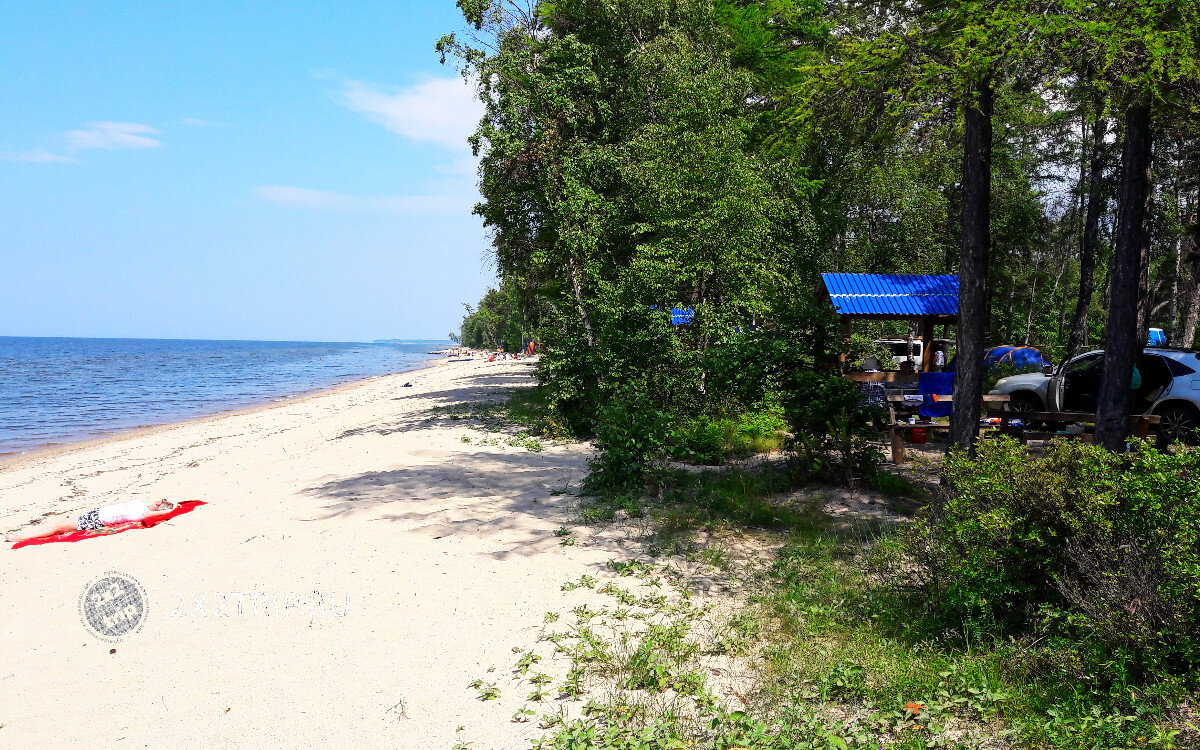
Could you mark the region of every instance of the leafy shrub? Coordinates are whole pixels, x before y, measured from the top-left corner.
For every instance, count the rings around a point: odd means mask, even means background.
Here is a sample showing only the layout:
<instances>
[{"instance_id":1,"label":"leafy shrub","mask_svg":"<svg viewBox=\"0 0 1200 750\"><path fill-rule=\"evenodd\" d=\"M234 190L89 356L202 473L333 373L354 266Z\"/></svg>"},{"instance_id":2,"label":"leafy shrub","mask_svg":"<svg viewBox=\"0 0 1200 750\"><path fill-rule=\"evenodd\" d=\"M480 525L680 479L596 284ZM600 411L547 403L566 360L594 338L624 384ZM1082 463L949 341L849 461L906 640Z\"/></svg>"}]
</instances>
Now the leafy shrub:
<instances>
[{"instance_id":1,"label":"leafy shrub","mask_svg":"<svg viewBox=\"0 0 1200 750\"><path fill-rule=\"evenodd\" d=\"M835 374L812 371L796 371L785 382L782 398L783 410L792 435L791 447L813 466L814 472L840 474L841 479L852 482L857 478L872 474L881 459L879 450L872 442L880 436L876 427L884 418L882 409L866 402L857 384L848 381Z\"/></svg>"},{"instance_id":2,"label":"leafy shrub","mask_svg":"<svg viewBox=\"0 0 1200 750\"><path fill-rule=\"evenodd\" d=\"M966 628L978 635L1012 635L1040 631L1074 652L1079 677L1103 684L1142 682L1188 672L1200 663L1200 453L1162 454L1140 442L1124 457L1081 442L1053 441L1042 458L1032 458L1016 441L1001 439L983 442L975 459L953 453L946 461L943 493L900 543L913 564L904 578L916 587L932 620L945 628Z\"/></svg>"}]
</instances>

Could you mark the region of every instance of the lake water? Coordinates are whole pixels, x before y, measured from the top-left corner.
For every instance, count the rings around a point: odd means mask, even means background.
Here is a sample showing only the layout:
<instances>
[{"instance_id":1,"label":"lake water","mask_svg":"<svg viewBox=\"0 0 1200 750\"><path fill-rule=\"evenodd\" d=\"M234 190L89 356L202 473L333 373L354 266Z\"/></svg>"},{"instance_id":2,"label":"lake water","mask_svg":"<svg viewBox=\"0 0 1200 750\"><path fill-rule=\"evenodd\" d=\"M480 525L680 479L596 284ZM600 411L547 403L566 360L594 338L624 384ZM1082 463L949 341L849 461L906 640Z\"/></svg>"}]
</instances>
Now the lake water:
<instances>
[{"instance_id":1,"label":"lake water","mask_svg":"<svg viewBox=\"0 0 1200 750\"><path fill-rule=\"evenodd\" d=\"M453 345L448 341L344 343L0 337L0 454L18 452L43 445L90 438L129 428L168 423L276 400L290 395L369 377L416 369L435 357L428 352Z\"/></svg>"}]
</instances>

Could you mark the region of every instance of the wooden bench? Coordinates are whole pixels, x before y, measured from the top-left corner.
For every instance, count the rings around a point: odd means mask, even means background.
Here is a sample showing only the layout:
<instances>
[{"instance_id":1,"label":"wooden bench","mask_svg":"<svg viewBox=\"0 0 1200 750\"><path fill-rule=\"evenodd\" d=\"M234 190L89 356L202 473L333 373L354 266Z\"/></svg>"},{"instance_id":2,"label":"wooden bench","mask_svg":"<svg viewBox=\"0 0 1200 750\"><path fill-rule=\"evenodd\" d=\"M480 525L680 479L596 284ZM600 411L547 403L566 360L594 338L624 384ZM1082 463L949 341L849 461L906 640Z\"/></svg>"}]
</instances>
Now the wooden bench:
<instances>
[{"instance_id":1,"label":"wooden bench","mask_svg":"<svg viewBox=\"0 0 1200 750\"><path fill-rule=\"evenodd\" d=\"M1052 425L1062 425L1079 423L1095 425L1096 415L1091 413L1073 412L1015 412L1008 411L1007 417L1021 419L1024 423L1043 422ZM1009 431L1023 443L1027 443L1031 440L1045 440L1057 437L1075 438L1090 441L1094 435L1086 429L1078 433L1068 433L1055 431L1043 431L1029 430ZM1160 415L1129 415L1127 425L1138 438L1147 439L1151 425L1158 425L1161 421Z\"/></svg>"}]
</instances>

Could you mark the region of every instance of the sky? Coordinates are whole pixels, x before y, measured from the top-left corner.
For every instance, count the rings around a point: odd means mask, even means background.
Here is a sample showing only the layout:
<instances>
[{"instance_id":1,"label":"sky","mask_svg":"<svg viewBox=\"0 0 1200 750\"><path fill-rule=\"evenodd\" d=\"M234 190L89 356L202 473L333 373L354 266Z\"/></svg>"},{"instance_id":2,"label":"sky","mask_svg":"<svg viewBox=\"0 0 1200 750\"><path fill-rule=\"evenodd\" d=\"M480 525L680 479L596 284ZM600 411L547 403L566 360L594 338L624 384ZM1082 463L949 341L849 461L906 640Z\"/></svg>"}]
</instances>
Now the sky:
<instances>
[{"instance_id":1,"label":"sky","mask_svg":"<svg viewBox=\"0 0 1200 750\"><path fill-rule=\"evenodd\" d=\"M474 159L466 142L483 110L453 65L441 66L433 45L442 34L463 28L452 0L396 0L384 3L173 2L0 2L0 266L0 335L357 341L446 337L494 278L486 233L471 209L478 200Z\"/></svg>"}]
</instances>

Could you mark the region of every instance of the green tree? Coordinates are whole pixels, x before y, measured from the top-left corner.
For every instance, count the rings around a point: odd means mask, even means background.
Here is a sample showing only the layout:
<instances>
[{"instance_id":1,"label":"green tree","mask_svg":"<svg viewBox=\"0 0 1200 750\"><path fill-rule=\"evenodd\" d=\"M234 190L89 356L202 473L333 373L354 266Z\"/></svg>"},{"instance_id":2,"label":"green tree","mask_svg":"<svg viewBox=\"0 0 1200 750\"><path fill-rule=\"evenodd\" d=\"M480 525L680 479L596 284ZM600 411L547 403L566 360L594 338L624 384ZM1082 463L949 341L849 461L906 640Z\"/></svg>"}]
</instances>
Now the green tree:
<instances>
[{"instance_id":1,"label":"green tree","mask_svg":"<svg viewBox=\"0 0 1200 750\"><path fill-rule=\"evenodd\" d=\"M818 255L810 198L816 187L793 156L765 151L762 141L774 112L769 102L773 79L758 67L733 7L708 1L627 0L605 5L570 0L538 4L520 12L500 3L463 4L474 38L445 37L439 47L462 60L466 74L478 82L487 111L472 141L481 159L481 204L476 208L493 234L500 278L546 306L538 329L545 346L540 374L555 410L580 431L595 431L602 451L634 470L668 449L677 423L732 409L762 396L766 383L748 385L729 362L744 356L746 338L772 336L806 338L816 324L811 312ZM683 306L694 313L688 325L671 326L668 309ZM783 358L783 347L763 347Z\"/></svg>"},{"instance_id":2,"label":"green tree","mask_svg":"<svg viewBox=\"0 0 1200 750\"><path fill-rule=\"evenodd\" d=\"M1105 367L1098 400L1096 441L1112 450L1123 450L1127 431L1126 414L1134 359L1144 340L1144 328L1148 317L1144 305L1148 271L1150 202L1152 197L1151 158L1155 132L1154 109L1182 110L1193 114L1200 112L1197 95L1200 78L1200 8L1194 3L1159 0L1148 2L1117 0L1101 3L1073 0L1061 4L1060 14L1050 22L1063 30L1064 52L1086 54L1097 77L1110 87L1112 99L1121 113L1123 128L1120 190L1117 211L1117 231L1105 344Z\"/></svg>"},{"instance_id":3,"label":"green tree","mask_svg":"<svg viewBox=\"0 0 1200 750\"><path fill-rule=\"evenodd\" d=\"M489 288L476 307L466 306L467 313L461 325L459 341L462 345L474 348L491 349L501 348L510 352L519 352L528 340L533 338L529 317L523 307L520 292L512 284L501 284L499 289Z\"/></svg>"}]
</instances>

